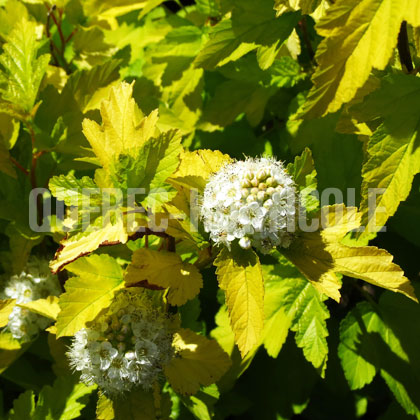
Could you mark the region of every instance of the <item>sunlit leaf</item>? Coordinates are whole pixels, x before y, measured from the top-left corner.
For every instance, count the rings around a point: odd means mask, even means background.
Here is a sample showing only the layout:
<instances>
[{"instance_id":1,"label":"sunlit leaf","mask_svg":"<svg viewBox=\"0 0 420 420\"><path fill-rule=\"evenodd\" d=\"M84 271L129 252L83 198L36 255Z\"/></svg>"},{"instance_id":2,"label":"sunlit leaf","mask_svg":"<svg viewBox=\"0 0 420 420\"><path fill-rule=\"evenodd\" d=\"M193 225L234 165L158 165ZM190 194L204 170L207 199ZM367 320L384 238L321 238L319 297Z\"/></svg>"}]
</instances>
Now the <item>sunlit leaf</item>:
<instances>
[{"instance_id":1,"label":"sunlit leaf","mask_svg":"<svg viewBox=\"0 0 420 420\"><path fill-rule=\"evenodd\" d=\"M72 335L84 327L88 321L92 321L99 313L103 309L108 307L112 300L116 291L123 287L123 272L121 266L112 258L106 255L92 255L88 257L81 258L66 267L69 271L77 276L68 280L65 286L66 292L60 296L59 304L61 309L57 319L57 337Z\"/></svg>"},{"instance_id":2,"label":"sunlit leaf","mask_svg":"<svg viewBox=\"0 0 420 420\"><path fill-rule=\"evenodd\" d=\"M199 270L192 264L182 262L181 258L176 253L162 251L160 252L144 248L134 251L133 256L132 263L128 266L125 278L126 285L133 285L145 280L150 284L169 289L167 297L169 302L173 305L182 305L196 296L203 285L203 281Z\"/></svg>"},{"instance_id":3,"label":"sunlit leaf","mask_svg":"<svg viewBox=\"0 0 420 420\"><path fill-rule=\"evenodd\" d=\"M173 343L178 356L173 358L164 368L165 374L170 384L174 390L182 394L187 395L195 394L199 389L200 385L207 386L217 381L226 371L229 367L231 362L227 354L221 348L215 340L210 340L187 329L181 329L175 335Z\"/></svg>"},{"instance_id":4,"label":"sunlit leaf","mask_svg":"<svg viewBox=\"0 0 420 420\"><path fill-rule=\"evenodd\" d=\"M247 251L236 249L231 252L224 247L216 259L214 263L217 268L216 272L220 288L225 291L226 297L226 303L228 308L232 326L235 336L235 340L243 357L259 343L264 321L264 288L261 268L258 257L253 251Z\"/></svg>"}]
</instances>

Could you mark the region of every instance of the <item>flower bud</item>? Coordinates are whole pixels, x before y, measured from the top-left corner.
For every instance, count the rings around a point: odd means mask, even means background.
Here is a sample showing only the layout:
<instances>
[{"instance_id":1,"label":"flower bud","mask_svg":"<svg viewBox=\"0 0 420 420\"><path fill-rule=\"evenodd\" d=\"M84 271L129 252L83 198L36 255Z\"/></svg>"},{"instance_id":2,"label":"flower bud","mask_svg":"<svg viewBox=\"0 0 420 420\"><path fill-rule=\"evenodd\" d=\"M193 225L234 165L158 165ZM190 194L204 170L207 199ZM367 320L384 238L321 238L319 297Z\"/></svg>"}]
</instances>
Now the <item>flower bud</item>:
<instances>
[{"instance_id":1,"label":"flower bud","mask_svg":"<svg viewBox=\"0 0 420 420\"><path fill-rule=\"evenodd\" d=\"M263 201L264 200L266 196L266 192L264 191L259 191L257 194L257 198L259 201Z\"/></svg>"},{"instance_id":2,"label":"flower bud","mask_svg":"<svg viewBox=\"0 0 420 420\"><path fill-rule=\"evenodd\" d=\"M249 249L251 246L251 242L249 238L245 237L244 237L239 240L239 245L244 249Z\"/></svg>"}]
</instances>

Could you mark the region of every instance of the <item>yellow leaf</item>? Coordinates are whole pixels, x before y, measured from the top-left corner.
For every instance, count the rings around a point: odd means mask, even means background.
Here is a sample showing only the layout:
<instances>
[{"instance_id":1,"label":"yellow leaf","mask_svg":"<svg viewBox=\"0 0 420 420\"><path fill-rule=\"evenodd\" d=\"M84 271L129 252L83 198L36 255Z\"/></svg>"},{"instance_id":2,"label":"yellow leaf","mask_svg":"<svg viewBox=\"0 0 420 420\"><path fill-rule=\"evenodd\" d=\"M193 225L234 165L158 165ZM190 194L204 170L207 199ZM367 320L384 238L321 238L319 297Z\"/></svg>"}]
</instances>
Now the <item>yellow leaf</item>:
<instances>
[{"instance_id":1,"label":"yellow leaf","mask_svg":"<svg viewBox=\"0 0 420 420\"><path fill-rule=\"evenodd\" d=\"M321 211L321 228L314 232L304 232L293 241L290 248L282 250L283 254L291 261L320 292L338 301L340 297L339 289L341 285L337 278L336 273L340 273L352 277L364 280L377 286L401 293L417 301L413 288L400 267L392 262L393 257L386 251L374 247L364 246L350 247L342 244L341 242L348 231L359 228L362 215L354 208L346 208L342 205L323 207Z\"/></svg>"},{"instance_id":2,"label":"yellow leaf","mask_svg":"<svg viewBox=\"0 0 420 420\"><path fill-rule=\"evenodd\" d=\"M127 242L128 237L122 217L119 217L114 225L110 221L109 217L106 223L105 221L103 226L89 226L90 231L84 232L63 240L60 244L61 245L50 265L52 272L56 273L62 269L65 265L75 260L81 256L88 254L103 245L106 245L112 243L123 243Z\"/></svg>"},{"instance_id":3,"label":"yellow leaf","mask_svg":"<svg viewBox=\"0 0 420 420\"><path fill-rule=\"evenodd\" d=\"M139 10L147 6L150 0L142 0L138 1L126 0L87 0L82 2L83 8L86 16L92 17L93 16L97 16L104 19L108 19L117 17L128 13L134 11Z\"/></svg>"},{"instance_id":4,"label":"yellow leaf","mask_svg":"<svg viewBox=\"0 0 420 420\"><path fill-rule=\"evenodd\" d=\"M60 296L59 303L61 310L57 318L57 337L68 336L74 335L78 331L86 326L86 323L93 320L99 313L103 309L108 307L113 299L115 292L123 287L123 271L119 264L112 258L104 254L102 255L92 255L88 257L81 258L71 264L68 265L67 270L79 276L68 279L65 285L66 292Z\"/></svg>"},{"instance_id":5,"label":"yellow leaf","mask_svg":"<svg viewBox=\"0 0 420 420\"><path fill-rule=\"evenodd\" d=\"M64 69L56 66L48 65L45 76L42 82L42 89L49 85L53 86L61 93L68 80L68 76Z\"/></svg>"},{"instance_id":6,"label":"yellow leaf","mask_svg":"<svg viewBox=\"0 0 420 420\"><path fill-rule=\"evenodd\" d=\"M264 289L262 273L258 257L253 251L247 251L236 249L231 252L224 247L216 259L214 263L217 268L216 273L218 277L220 288L225 291L226 297L226 303L229 310L232 328L235 335L235 341L243 357L257 345L260 341L260 336L263 328L264 312Z\"/></svg>"},{"instance_id":7,"label":"yellow leaf","mask_svg":"<svg viewBox=\"0 0 420 420\"><path fill-rule=\"evenodd\" d=\"M215 340L210 340L205 337L199 335L188 329L181 329L175 334L173 344L177 352L177 357L175 357L164 367L164 371L169 383L175 391L184 395L190 395L195 393L199 390L200 385L205 386L211 385L219 380L231 365L230 359Z\"/></svg>"},{"instance_id":8,"label":"yellow leaf","mask_svg":"<svg viewBox=\"0 0 420 420\"><path fill-rule=\"evenodd\" d=\"M136 153L144 143L155 135L158 116L157 110L153 111L149 116L141 119L141 113L132 96L133 89L133 85L123 82L117 86L112 87L108 100L104 100L101 105L101 109L102 125L98 125L95 121L87 119L83 120L83 131L93 150L104 168L108 169L117 156L124 153L135 158L137 157Z\"/></svg>"},{"instance_id":9,"label":"yellow leaf","mask_svg":"<svg viewBox=\"0 0 420 420\"><path fill-rule=\"evenodd\" d=\"M5 300L0 300L0 327L3 327L7 325L9 320L9 316L11 313L15 304L16 300L14 299L7 299Z\"/></svg>"},{"instance_id":10,"label":"yellow leaf","mask_svg":"<svg viewBox=\"0 0 420 420\"><path fill-rule=\"evenodd\" d=\"M31 302L17 304L17 306L30 310L30 311L56 321L59 311L60 313L59 298L56 296L49 296L45 299L40 299L33 301L29 301Z\"/></svg>"},{"instance_id":11,"label":"yellow leaf","mask_svg":"<svg viewBox=\"0 0 420 420\"><path fill-rule=\"evenodd\" d=\"M98 420L114 420L115 416L115 414L112 401L104 394L100 392L96 408L96 416Z\"/></svg>"},{"instance_id":12,"label":"yellow leaf","mask_svg":"<svg viewBox=\"0 0 420 420\"><path fill-rule=\"evenodd\" d=\"M191 152L187 151L182 152L180 156L181 161L177 170L170 179L173 183L190 188L195 188L201 191L204 189L207 180L211 174L216 172L223 166L231 162L232 160L229 156L218 151L204 150L204 149Z\"/></svg>"},{"instance_id":13,"label":"yellow leaf","mask_svg":"<svg viewBox=\"0 0 420 420\"><path fill-rule=\"evenodd\" d=\"M217 384L220 391L223 392L230 390L233 386L238 378L249 366L258 350L257 346L243 358L242 358L238 349L235 345L235 338L230 323L229 315L227 307L224 305L220 307L215 319L217 327L211 331L210 336L216 340L222 348L230 357L232 364L228 371Z\"/></svg>"},{"instance_id":14,"label":"yellow leaf","mask_svg":"<svg viewBox=\"0 0 420 420\"><path fill-rule=\"evenodd\" d=\"M175 185L178 194L169 202L165 204L165 208L168 214L166 217L168 224L166 231L167 234L181 240L187 241L197 247L201 248L209 244L203 233L199 229L199 217L198 194L189 188L179 185Z\"/></svg>"},{"instance_id":15,"label":"yellow leaf","mask_svg":"<svg viewBox=\"0 0 420 420\"><path fill-rule=\"evenodd\" d=\"M358 212L356 207L346 207L342 205L329 206L325 206L321 209L320 220L322 228L321 234L324 240L329 242L342 240L349 231L356 229L360 227L361 219L361 214Z\"/></svg>"},{"instance_id":16,"label":"yellow leaf","mask_svg":"<svg viewBox=\"0 0 420 420\"><path fill-rule=\"evenodd\" d=\"M313 78L314 85L309 94L303 111L305 115L312 118L321 116L339 110L341 106L354 98L358 89L365 84L373 68L383 70L389 62L397 42L398 35L402 21L406 20L416 26L420 25L420 5L418 0L363 0L359 1L345 0L334 4L327 11L326 15L318 23L316 27L318 34L326 38L319 44L315 58L318 66Z\"/></svg>"},{"instance_id":17,"label":"yellow leaf","mask_svg":"<svg viewBox=\"0 0 420 420\"><path fill-rule=\"evenodd\" d=\"M282 252L299 270L312 284L319 292L324 294L339 302L341 296L339 291L341 284L336 275L334 269L334 263L333 258L330 253L326 250L327 243L323 239L321 234L318 230L317 232L302 233L299 237L295 239L289 248L281 250Z\"/></svg>"},{"instance_id":18,"label":"yellow leaf","mask_svg":"<svg viewBox=\"0 0 420 420\"><path fill-rule=\"evenodd\" d=\"M332 244L327 247L328 252L333 256L335 263L336 271L341 273L350 277L358 278L375 285L392 291L401 293L414 300L417 301L414 290L410 282L404 275L402 270L397 264L393 263L393 256L386 251L373 246L350 247L339 244Z\"/></svg>"},{"instance_id":19,"label":"yellow leaf","mask_svg":"<svg viewBox=\"0 0 420 420\"><path fill-rule=\"evenodd\" d=\"M29 346L29 343L21 345L18 340L14 339L11 333L2 332L0 335L0 374L4 372L20 355L24 353Z\"/></svg>"},{"instance_id":20,"label":"yellow leaf","mask_svg":"<svg viewBox=\"0 0 420 420\"><path fill-rule=\"evenodd\" d=\"M182 305L197 295L203 284L202 277L198 269L193 265L188 263L184 263L178 255L174 253L164 251L160 252L144 248L134 251L132 262L128 267L125 279L126 285L132 285L145 280L150 284L169 289L167 298L169 303L173 305Z\"/></svg>"}]
</instances>

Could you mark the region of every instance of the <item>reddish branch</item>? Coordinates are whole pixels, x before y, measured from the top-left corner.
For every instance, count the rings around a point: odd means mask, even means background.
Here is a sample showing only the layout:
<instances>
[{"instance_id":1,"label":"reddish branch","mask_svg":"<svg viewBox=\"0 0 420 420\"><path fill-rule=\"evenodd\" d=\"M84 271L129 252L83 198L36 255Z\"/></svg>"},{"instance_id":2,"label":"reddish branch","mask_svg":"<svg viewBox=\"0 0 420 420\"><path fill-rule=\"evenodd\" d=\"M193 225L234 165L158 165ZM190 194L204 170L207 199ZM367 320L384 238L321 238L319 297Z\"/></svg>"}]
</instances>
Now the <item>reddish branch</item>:
<instances>
[{"instance_id":1,"label":"reddish branch","mask_svg":"<svg viewBox=\"0 0 420 420\"><path fill-rule=\"evenodd\" d=\"M29 171L25 168L17 161L12 157L9 157L10 161L22 172L26 175L29 175Z\"/></svg>"},{"instance_id":2,"label":"reddish branch","mask_svg":"<svg viewBox=\"0 0 420 420\"><path fill-rule=\"evenodd\" d=\"M62 22L63 10L59 8L59 9L54 5L50 7L48 3L44 2L44 6L46 7L47 11L46 34L50 41L50 51L53 58L55 66L59 66L59 62L58 58L55 53L55 52L60 56L67 73L71 72L69 66L64 56L66 43L70 40L75 33L76 29L66 38L65 37L62 28ZM59 49L53 40L50 30L50 19L52 19L57 29L60 38L61 44L61 49ZM58 9L58 19L54 12Z\"/></svg>"}]
</instances>

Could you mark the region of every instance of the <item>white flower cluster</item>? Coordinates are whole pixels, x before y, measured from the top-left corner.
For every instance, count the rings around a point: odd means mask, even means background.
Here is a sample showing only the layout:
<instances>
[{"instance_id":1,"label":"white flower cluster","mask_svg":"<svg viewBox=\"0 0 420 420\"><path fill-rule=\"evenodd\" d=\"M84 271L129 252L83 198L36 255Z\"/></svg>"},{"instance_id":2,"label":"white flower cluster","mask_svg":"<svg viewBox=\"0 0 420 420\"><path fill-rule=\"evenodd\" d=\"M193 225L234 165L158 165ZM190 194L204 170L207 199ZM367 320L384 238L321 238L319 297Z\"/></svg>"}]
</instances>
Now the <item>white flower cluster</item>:
<instances>
[{"instance_id":1,"label":"white flower cluster","mask_svg":"<svg viewBox=\"0 0 420 420\"><path fill-rule=\"evenodd\" d=\"M49 268L48 261L31 257L24 271L17 275L11 276L6 282L0 294L0 299L16 299L16 303L26 303L36 300L46 298L51 295L58 296L61 292L60 286L56 275L52 274ZM10 331L14 338L24 341L28 341L34 337L39 331L44 329L52 322L48 318L44 317L19 306L15 306L9 316L9 320L6 329Z\"/></svg>"},{"instance_id":2,"label":"white flower cluster","mask_svg":"<svg viewBox=\"0 0 420 420\"><path fill-rule=\"evenodd\" d=\"M229 247L233 241L238 240L241 247L247 249L252 246L267 254L275 246L288 247L293 237L292 232L295 225L295 218L297 203L297 195L293 180L286 172L281 162L271 158L250 159L239 161L226 165L210 178L205 188L201 211L205 229L215 243L223 243Z\"/></svg>"},{"instance_id":3,"label":"white flower cluster","mask_svg":"<svg viewBox=\"0 0 420 420\"><path fill-rule=\"evenodd\" d=\"M81 372L81 381L89 385L96 384L107 394L113 395L129 391L134 387L140 386L148 390L161 375L163 365L169 362L174 353L172 345L173 332L170 319L151 305L151 303L128 290L124 290L117 295L115 300L106 313L95 320L88 328L84 328L76 333L69 351L67 354L72 368Z\"/></svg>"}]
</instances>

